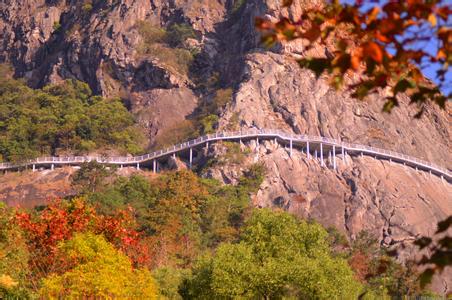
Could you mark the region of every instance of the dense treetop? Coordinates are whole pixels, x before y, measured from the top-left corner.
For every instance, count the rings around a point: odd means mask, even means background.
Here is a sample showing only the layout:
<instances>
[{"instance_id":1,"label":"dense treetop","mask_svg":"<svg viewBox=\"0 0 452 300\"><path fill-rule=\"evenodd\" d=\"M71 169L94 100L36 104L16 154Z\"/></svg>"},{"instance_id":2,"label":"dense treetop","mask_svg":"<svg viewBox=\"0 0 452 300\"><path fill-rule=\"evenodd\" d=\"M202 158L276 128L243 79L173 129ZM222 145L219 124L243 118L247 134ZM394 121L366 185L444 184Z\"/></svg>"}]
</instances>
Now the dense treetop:
<instances>
[{"instance_id":1,"label":"dense treetop","mask_svg":"<svg viewBox=\"0 0 452 300\"><path fill-rule=\"evenodd\" d=\"M80 154L100 148L114 148L123 152L134 153L141 151L140 143L141 139L140 133L134 126L134 119L119 99L106 99L102 97L93 95L87 84L72 80L68 80L58 85L51 85L35 90L28 87L21 81L10 79L1 79L0 87L0 161L18 161L43 155L55 155L65 153Z\"/></svg>"}]
</instances>

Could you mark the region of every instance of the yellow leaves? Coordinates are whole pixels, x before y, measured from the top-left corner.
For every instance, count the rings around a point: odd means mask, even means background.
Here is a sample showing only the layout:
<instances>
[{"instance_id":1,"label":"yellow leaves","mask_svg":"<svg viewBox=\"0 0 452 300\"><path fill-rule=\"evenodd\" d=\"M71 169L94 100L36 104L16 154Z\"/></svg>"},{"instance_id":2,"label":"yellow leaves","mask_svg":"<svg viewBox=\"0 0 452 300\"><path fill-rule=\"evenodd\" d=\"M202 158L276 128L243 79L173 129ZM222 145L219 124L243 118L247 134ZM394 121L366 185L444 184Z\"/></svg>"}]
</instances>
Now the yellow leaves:
<instances>
[{"instance_id":1,"label":"yellow leaves","mask_svg":"<svg viewBox=\"0 0 452 300\"><path fill-rule=\"evenodd\" d=\"M1 275L0 276L0 287L7 289L9 289L13 288L19 284L11 278L9 275L3 274Z\"/></svg>"},{"instance_id":2,"label":"yellow leaves","mask_svg":"<svg viewBox=\"0 0 452 300\"><path fill-rule=\"evenodd\" d=\"M434 13L431 13L428 17L428 21L431 23L432 27L435 27L437 25L437 21L436 17Z\"/></svg>"},{"instance_id":3,"label":"yellow leaves","mask_svg":"<svg viewBox=\"0 0 452 300\"><path fill-rule=\"evenodd\" d=\"M70 255L79 258L72 261L75 265L72 269L60 275L54 274L44 279L39 293L44 298L60 297L67 298L77 298L90 297L99 298L144 299L157 299L157 288L154 280L148 270L142 269L134 269L129 259L121 252L115 249L114 246L107 242L103 236L89 233L76 234L73 239L65 242L61 246L62 255Z\"/></svg>"}]
</instances>

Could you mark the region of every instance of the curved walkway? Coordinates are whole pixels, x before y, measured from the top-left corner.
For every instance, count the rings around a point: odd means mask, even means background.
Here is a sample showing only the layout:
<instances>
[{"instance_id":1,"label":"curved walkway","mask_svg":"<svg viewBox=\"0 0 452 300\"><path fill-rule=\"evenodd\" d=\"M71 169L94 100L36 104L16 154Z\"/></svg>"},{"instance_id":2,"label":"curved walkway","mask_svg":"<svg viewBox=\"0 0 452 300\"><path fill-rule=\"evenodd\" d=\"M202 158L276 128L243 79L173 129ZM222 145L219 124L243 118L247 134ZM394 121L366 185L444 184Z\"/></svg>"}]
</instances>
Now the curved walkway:
<instances>
[{"instance_id":1,"label":"curved walkway","mask_svg":"<svg viewBox=\"0 0 452 300\"><path fill-rule=\"evenodd\" d=\"M340 156L345 162L347 155L364 155L373 157L379 159L400 163L419 170L425 171L440 177L450 183L452 182L452 173L448 169L420 159L396 152L363 145L347 143L324 137L316 137L304 135L296 135L278 130L242 130L244 131L226 132L222 132L206 135L190 141L175 145L171 147L151 153L139 156L119 157L101 157L83 156L61 157L43 157L16 164L10 163L0 163L0 170L16 170L30 167L34 170L40 167L49 168L60 165L70 165L74 166L94 160L102 164L124 166L136 166L138 169L141 166L152 166L155 173L156 169L156 162L160 159L173 155L179 154L184 155L188 153L190 167L193 160L193 149L197 149L202 146L208 147L210 143L218 141L234 141L238 142L255 139L259 142L259 140L274 140L279 143L287 146L291 155L293 148L300 149L307 154L308 159L314 157L320 160L321 166L326 166L324 155L327 156L331 166L336 170L336 156Z\"/></svg>"}]
</instances>

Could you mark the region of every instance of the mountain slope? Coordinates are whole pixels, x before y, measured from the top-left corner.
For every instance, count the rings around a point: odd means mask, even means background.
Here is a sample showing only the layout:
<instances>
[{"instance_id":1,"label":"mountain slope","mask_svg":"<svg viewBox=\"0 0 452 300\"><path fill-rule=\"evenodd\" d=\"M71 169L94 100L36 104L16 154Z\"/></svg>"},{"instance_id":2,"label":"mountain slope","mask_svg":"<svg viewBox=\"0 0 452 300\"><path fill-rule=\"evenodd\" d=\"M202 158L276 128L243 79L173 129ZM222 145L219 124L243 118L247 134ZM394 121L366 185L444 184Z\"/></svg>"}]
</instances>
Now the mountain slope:
<instances>
[{"instance_id":1,"label":"mountain slope","mask_svg":"<svg viewBox=\"0 0 452 300\"><path fill-rule=\"evenodd\" d=\"M320 135L397 151L436 163L451 169L451 116L450 105L443 111L430 106L421 120L414 120L415 108L408 106L408 97L401 97L401 106L389 115L381 112L382 102L377 94L362 102L352 99L347 92L333 90L325 79L316 79L313 74L298 67L293 58L305 55L302 40L268 50L259 46L259 38L254 28L254 17L260 15L272 18L282 15L295 18L306 5L314 5L315 1L298 1L288 10L282 10L278 0L229 1L225 0L153 0L92 1L91 8L78 1L8 0L0 3L0 62L12 64L16 77L25 77L31 87L39 87L71 77L87 82L94 92L106 96L119 96L127 102L143 127L147 130L150 147L159 145L184 126L187 119L199 126L197 114L218 114L217 130L245 128L276 128L299 134ZM410 242L418 234L432 234L438 221L452 213L452 189L450 184L400 165L377 161L370 158L354 158L348 166L340 163L338 172L320 168L319 164L298 151L291 159L285 149L267 142L259 148L259 152L247 156L247 164L259 160L267 166L268 174L254 200L256 206L278 206L302 216L317 219L327 225L335 225L352 239L362 230L367 230L377 235L383 246ZM194 29L194 35L175 46L156 37L155 27L169 32L173 24L184 24ZM216 177L226 182L235 182L246 165L213 166L205 175ZM220 91L233 90L218 110L202 111L218 99ZM452 277L446 275L439 283L441 292L450 288ZM313 52L321 56L326 48L318 46ZM173 59L183 54L188 58L175 64ZM213 150L210 156L220 156L221 150ZM410 256L410 247L402 256ZM249 144L252 151L256 145Z\"/></svg>"}]
</instances>

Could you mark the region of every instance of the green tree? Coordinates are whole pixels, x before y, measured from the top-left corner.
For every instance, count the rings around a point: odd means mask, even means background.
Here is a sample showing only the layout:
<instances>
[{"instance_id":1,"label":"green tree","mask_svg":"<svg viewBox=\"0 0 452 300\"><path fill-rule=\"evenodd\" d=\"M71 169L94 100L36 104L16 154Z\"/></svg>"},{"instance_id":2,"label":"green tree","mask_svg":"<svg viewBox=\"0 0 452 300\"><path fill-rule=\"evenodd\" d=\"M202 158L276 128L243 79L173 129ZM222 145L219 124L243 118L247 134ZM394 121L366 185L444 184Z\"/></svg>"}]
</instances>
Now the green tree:
<instances>
[{"instance_id":1,"label":"green tree","mask_svg":"<svg viewBox=\"0 0 452 300\"><path fill-rule=\"evenodd\" d=\"M201 267L195 268L194 275L185 285L182 293L192 298L197 298L201 285L205 295L209 293L216 297L223 297L266 298L293 297L305 299L326 299L358 296L362 286L354 279L354 275L346 260L332 256L327 239L328 233L319 225L297 220L292 216L283 212L273 212L265 209L255 211L247 223L239 243L235 244L226 243L219 246L214 257L210 259L201 260Z\"/></svg>"},{"instance_id":2,"label":"green tree","mask_svg":"<svg viewBox=\"0 0 452 300\"><path fill-rule=\"evenodd\" d=\"M93 193L103 187L103 183L110 174L110 173L103 164L101 164L96 161L90 161L82 164L80 169L72 175L71 180L71 185L76 188L79 192L86 193Z\"/></svg>"},{"instance_id":3,"label":"green tree","mask_svg":"<svg viewBox=\"0 0 452 300\"><path fill-rule=\"evenodd\" d=\"M153 275L156 280L158 284L159 290L159 299L170 299L174 300L179 299L183 299L178 292L179 287L183 281L185 277L189 274L190 270L186 269L180 269L169 267L164 267L153 270Z\"/></svg>"},{"instance_id":4,"label":"green tree","mask_svg":"<svg viewBox=\"0 0 452 300\"><path fill-rule=\"evenodd\" d=\"M133 269L130 261L124 254L117 250L101 236L90 233L84 233L82 234L76 234L71 240L63 242L59 245L59 249L61 257L70 260L66 263L75 267L62 274L53 274L43 280L42 288L40 290L40 295L45 298L57 298L61 297L74 298L88 297L93 298L126 298L157 299L157 287L149 271L145 269Z\"/></svg>"},{"instance_id":5,"label":"green tree","mask_svg":"<svg viewBox=\"0 0 452 300\"><path fill-rule=\"evenodd\" d=\"M4 160L13 161L18 161L43 155L56 155L60 153L85 153L92 150L102 148L114 148L123 152L134 153L141 151L140 143L143 137L140 131L134 125L134 119L119 99L107 99L93 95L87 84L73 80L69 80L60 85L50 85L40 89L33 90L20 81L2 77L0 81L0 155Z\"/></svg>"}]
</instances>

